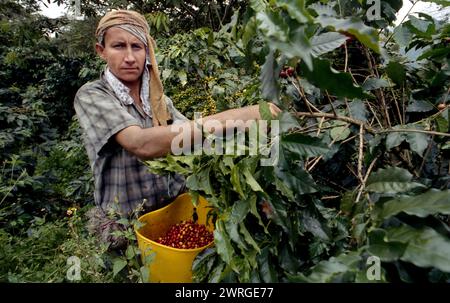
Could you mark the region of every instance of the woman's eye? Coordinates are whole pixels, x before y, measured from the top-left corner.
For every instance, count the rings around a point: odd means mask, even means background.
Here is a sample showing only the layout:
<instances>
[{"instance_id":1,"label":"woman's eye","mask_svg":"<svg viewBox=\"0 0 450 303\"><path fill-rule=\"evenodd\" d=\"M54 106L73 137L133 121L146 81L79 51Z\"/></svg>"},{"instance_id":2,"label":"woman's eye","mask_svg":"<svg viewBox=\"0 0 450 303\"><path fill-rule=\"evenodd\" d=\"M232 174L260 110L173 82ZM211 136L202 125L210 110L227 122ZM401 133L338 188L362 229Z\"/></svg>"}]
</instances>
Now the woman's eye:
<instances>
[{"instance_id":1,"label":"woman's eye","mask_svg":"<svg viewBox=\"0 0 450 303\"><path fill-rule=\"evenodd\" d=\"M135 49L142 49L142 46L140 45L136 44L131 46Z\"/></svg>"},{"instance_id":2,"label":"woman's eye","mask_svg":"<svg viewBox=\"0 0 450 303\"><path fill-rule=\"evenodd\" d=\"M120 44L117 45L113 45L113 48L121 48L124 46Z\"/></svg>"}]
</instances>

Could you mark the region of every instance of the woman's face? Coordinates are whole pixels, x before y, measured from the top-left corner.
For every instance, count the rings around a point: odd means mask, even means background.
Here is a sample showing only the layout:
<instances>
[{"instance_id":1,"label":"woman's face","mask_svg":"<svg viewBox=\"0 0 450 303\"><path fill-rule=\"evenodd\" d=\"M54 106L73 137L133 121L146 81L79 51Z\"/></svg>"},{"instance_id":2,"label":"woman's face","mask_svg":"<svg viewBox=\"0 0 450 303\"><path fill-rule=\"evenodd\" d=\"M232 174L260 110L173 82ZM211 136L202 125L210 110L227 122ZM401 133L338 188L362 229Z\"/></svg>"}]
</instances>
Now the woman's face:
<instances>
[{"instance_id":1,"label":"woman's face","mask_svg":"<svg viewBox=\"0 0 450 303\"><path fill-rule=\"evenodd\" d=\"M126 85L130 87L139 83L143 72L146 59L146 52L145 45L135 36L125 30L116 27L112 27L107 30L104 37L104 46L97 43L96 46L97 53L105 60L111 72Z\"/></svg>"}]
</instances>

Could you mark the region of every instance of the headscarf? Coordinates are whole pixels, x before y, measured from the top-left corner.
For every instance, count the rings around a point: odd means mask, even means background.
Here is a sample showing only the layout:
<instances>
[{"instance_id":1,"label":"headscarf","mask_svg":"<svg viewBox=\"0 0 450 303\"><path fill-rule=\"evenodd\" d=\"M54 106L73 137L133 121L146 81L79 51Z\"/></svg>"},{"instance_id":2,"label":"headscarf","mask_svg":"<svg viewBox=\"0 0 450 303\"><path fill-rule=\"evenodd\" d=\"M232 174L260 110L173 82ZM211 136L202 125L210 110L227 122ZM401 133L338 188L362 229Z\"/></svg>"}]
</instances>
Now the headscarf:
<instances>
[{"instance_id":1,"label":"headscarf","mask_svg":"<svg viewBox=\"0 0 450 303\"><path fill-rule=\"evenodd\" d=\"M159 76L159 71L154 52L154 47L156 47L156 43L150 35L148 24L144 16L134 11L126 10L116 10L107 13L99 22L96 32L97 41L102 45L104 40L104 35L109 28L114 27L118 27L132 34L145 44L147 52L146 58L146 62L149 72L150 103L152 112L153 126L163 125L163 126L167 125L167 121L171 119L168 112L162 83Z\"/></svg>"}]
</instances>

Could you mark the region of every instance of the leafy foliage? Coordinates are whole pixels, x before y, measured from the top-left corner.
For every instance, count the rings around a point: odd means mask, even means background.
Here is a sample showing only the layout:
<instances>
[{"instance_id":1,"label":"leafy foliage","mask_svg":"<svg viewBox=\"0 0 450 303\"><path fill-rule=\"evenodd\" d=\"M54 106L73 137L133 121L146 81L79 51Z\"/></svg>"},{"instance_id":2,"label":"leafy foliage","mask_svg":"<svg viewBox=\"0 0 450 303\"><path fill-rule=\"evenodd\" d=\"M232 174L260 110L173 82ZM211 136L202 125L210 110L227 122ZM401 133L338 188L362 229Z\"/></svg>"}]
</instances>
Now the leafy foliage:
<instances>
[{"instance_id":1,"label":"leafy foliage","mask_svg":"<svg viewBox=\"0 0 450 303\"><path fill-rule=\"evenodd\" d=\"M207 250L194 261L193 270L197 281L260 282L298 281L307 282L369 281L366 262L371 255L380 258L382 265L379 281L410 281L416 279L431 279L441 272L441 279L448 279L447 261L449 236L448 221L448 155L442 147L448 140L448 109L436 111L437 104L447 100L449 88L441 84L449 75L440 71L448 67L448 58L440 47L441 35L447 36L445 25L423 14L397 27L393 33L381 34L350 7L336 7L298 1L252 2L246 14L248 23L241 28L260 34L262 44L261 53L264 63L260 71L262 97L275 102L291 114L279 115L283 133L270 144L279 144L278 163L274 166L260 166L261 156L243 155L187 156L147 162L151 170L159 173L178 172L187 175L187 185L193 195L203 195L213 206L216 219L215 248ZM295 75L277 78L282 66L294 66ZM410 35L399 44L399 32L408 28ZM387 17L383 21L388 24L393 20ZM430 81L436 71L440 76ZM356 1L350 1L357 8L360 4ZM444 124L436 131L439 121Z\"/></svg>"}]
</instances>

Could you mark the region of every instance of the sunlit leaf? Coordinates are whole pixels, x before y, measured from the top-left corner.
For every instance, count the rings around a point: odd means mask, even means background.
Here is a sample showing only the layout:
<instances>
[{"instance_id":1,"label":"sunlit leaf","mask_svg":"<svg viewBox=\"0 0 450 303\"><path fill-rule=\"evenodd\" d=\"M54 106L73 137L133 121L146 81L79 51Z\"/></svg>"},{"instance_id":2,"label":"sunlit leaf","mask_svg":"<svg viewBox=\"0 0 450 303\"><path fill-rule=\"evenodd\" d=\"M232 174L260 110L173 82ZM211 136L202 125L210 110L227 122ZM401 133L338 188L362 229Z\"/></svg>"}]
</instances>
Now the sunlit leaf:
<instances>
[{"instance_id":1,"label":"sunlit leaf","mask_svg":"<svg viewBox=\"0 0 450 303\"><path fill-rule=\"evenodd\" d=\"M379 215L380 217L384 219L402 212L420 217L424 217L439 213L446 215L450 215L450 190L439 191L435 190L430 190L422 194L415 196L398 198L385 202Z\"/></svg>"},{"instance_id":2,"label":"sunlit leaf","mask_svg":"<svg viewBox=\"0 0 450 303\"><path fill-rule=\"evenodd\" d=\"M366 185L366 190L381 193L399 193L408 191L412 189L420 187L424 187L424 185L416 182L412 182L412 174L406 170L402 168L394 167L389 167L384 169L383 168L371 174L368 179Z\"/></svg>"}]
</instances>

